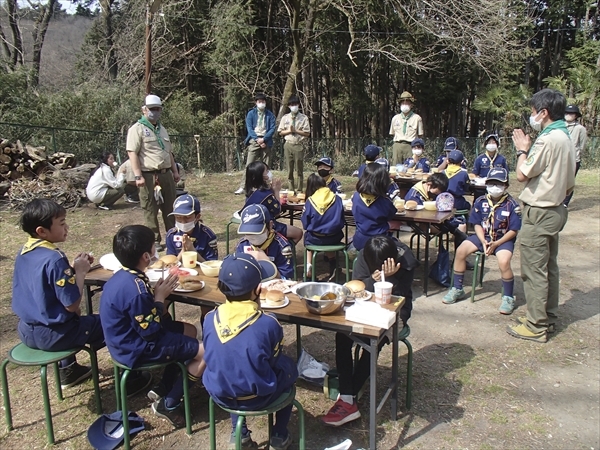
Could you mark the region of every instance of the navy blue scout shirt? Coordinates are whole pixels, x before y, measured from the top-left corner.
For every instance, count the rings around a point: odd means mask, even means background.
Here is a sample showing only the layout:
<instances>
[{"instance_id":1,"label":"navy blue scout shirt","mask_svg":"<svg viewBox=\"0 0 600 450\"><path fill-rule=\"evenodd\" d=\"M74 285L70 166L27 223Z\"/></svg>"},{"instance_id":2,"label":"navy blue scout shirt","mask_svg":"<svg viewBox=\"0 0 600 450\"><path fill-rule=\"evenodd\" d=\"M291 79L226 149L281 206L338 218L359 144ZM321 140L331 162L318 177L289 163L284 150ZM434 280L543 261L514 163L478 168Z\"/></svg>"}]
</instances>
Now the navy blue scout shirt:
<instances>
[{"instance_id":1,"label":"navy blue scout shirt","mask_svg":"<svg viewBox=\"0 0 600 450\"><path fill-rule=\"evenodd\" d=\"M12 293L12 309L23 322L29 325L41 325L50 326L65 323L78 316L76 314L65 309L79 300L81 293L75 279L75 271L70 265L66 255L53 244L46 240L30 237L16 256L13 276Z\"/></svg>"},{"instance_id":2,"label":"navy blue scout shirt","mask_svg":"<svg viewBox=\"0 0 600 450\"><path fill-rule=\"evenodd\" d=\"M140 356L145 352L151 352L157 340L165 334L161 321L164 305L159 302L155 302L153 293L144 274L136 270L128 269L121 269L112 276L109 281L105 284L101 299L100 316L105 336L105 341L111 355L116 361L129 367L134 367Z\"/></svg>"},{"instance_id":3,"label":"navy blue scout shirt","mask_svg":"<svg viewBox=\"0 0 600 450\"><path fill-rule=\"evenodd\" d=\"M393 219L396 213L396 209L391 200L386 196L384 197L365 195L355 192L352 198L352 210L356 225L356 229L353 240L353 244L357 250L361 250L371 236L384 235L389 231L389 225L388 221Z\"/></svg>"},{"instance_id":4,"label":"navy blue scout shirt","mask_svg":"<svg viewBox=\"0 0 600 450\"><path fill-rule=\"evenodd\" d=\"M262 250L276 266L281 276L287 279L293 278L292 251L288 240L281 234L273 231L261 246L253 246L248 240L244 238L240 240L236 248L235 252L247 253L251 251Z\"/></svg>"},{"instance_id":5,"label":"navy blue scout shirt","mask_svg":"<svg viewBox=\"0 0 600 450\"><path fill-rule=\"evenodd\" d=\"M341 193L342 193L342 186L341 182L336 179L332 176L330 175L327 180L325 178L326 185L334 194Z\"/></svg>"},{"instance_id":6,"label":"navy blue scout shirt","mask_svg":"<svg viewBox=\"0 0 600 450\"><path fill-rule=\"evenodd\" d=\"M469 176L466 170L461 169L453 174L447 169L444 171L449 179L447 192L451 193L455 199L454 208L458 210L470 209L471 205L469 203L464 197L465 193L467 193L470 182Z\"/></svg>"},{"instance_id":7,"label":"navy blue scout shirt","mask_svg":"<svg viewBox=\"0 0 600 450\"><path fill-rule=\"evenodd\" d=\"M420 181L413 186L407 193L405 197L405 201L413 200L417 202L417 204L422 205L424 201L432 201L433 198L429 196L425 188L425 181Z\"/></svg>"},{"instance_id":8,"label":"navy blue scout shirt","mask_svg":"<svg viewBox=\"0 0 600 450\"><path fill-rule=\"evenodd\" d=\"M509 169L508 164L504 156L496 152L496 154L493 158L486 153L481 154L475 159L474 166L472 172L478 176L478 177L486 178L491 168L504 168L508 172Z\"/></svg>"},{"instance_id":9,"label":"navy blue scout shirt","mask_svg":"<svg viewBox=\"0 0 600 450\"><path fill-rule=\"evenodd\" d=\"M265 206L269 212L271 216L269 219L275 221L281 214L281 206L279 202L279 199L275 198L273 190L269 188L262 188L254 191L248 196L244 205L243 209L250 205L255 204L261 204Z\"/></svg>"},{"instance_id":10,"label":"navy blue scout shirt","mask_svg":"<svg viewBox=\"0 0 600 450\"><path fill-rule=\"evenodd\" d=\"M447 155L444 151L437 159L435 165L435 167L439 167L443 162ZM460 164L462 168L467 169L467 167L466 160L462 159L464 160Z\"/></svg>"},{"instance_id":11,"label":"navy blue scout shirt","mask_svg":"<svg viewBox=\"0 0 600 450\"><path fill-rule=\"evenodd\" d=\"M508 230L518 231L521 227L521 211L519 203L509 195L504 196L495 204L485 195L478 198L474 203L469 218L469 223L482 226L487 241L496 241L502 238Z\"/></svg>"},{"instance_id":12,"label":"navy blue scout shirt","mask_svg":"<svg viewBox=\"0 0 600 450\"><path fill-rule=\"evenodd\" d=\"M194 249L206 260L218 260L217 238L215 234L211 229L200 223L196 223L195 227L191 232L185 233L179 230L175 227L169 230L166 237L167 253L169 255L178 255L182 249L183 241L183 235L186 234L193 240Z\"/></svg>"},{"instance_id":13,"label":"navy blue scout shirt","mask_svg":"<svg viewBox=\"0 0 600 450\"><path fill-rule=\"evenodd\" d=\"M266 397L278 391L284 391L295 383L297 376L296 364L289 357L282 355L283 343L283 330L276 318L259 310L256 303L249 300L232 302L228 301L206 315L203 327L204 360L207 366L203 376L203 383L210 395L218 400L242 399L249 397Z\"/></svg>"},{"instance_id":14,"label":"navy blue scout shirt","mask_svg":"<svg viewBox=\"0 0 600 450\"><path fill-rule=\"evenodd\" d=\"M419 159L418 160L413 157L409 157L411 158L407 158L404 162L404 165L408 167L409 168L413 168L416 170L422 169L423 173L429 173L430 171L430 164L429 160L425 157L423 157Z\"/></svg>"},{"instance_id":15,"label":"navy blue scout shirt","mask_svg":"<svg viewBox=\"0 0 600 450\"><path fill-rule=\"evenodd\" d=\"M305 231L311 233L315 233L322 236L330 236L339 233L343 228L345 223L343 203L340 197L334 194L325 187L317 190L309 199L306 203L301 219Z\"/></svg>"}]
</instances>

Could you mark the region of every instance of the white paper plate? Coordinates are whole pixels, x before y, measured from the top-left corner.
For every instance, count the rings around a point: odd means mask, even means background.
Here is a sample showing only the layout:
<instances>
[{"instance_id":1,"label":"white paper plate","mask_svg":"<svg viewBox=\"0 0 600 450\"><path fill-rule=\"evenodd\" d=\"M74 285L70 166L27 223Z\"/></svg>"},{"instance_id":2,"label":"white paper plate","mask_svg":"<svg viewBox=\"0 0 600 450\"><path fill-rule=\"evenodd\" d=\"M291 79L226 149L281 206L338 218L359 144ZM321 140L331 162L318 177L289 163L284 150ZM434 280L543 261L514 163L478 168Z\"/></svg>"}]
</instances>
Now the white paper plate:
<instances>
[{"instance_id":1,"label":"white paper plate","mask_svg":"<svg viewBox=\"0 0 600 450\"><path fill-rule=\"evenodd\" d=\"M273 279L268 281L261 284L262 288L267 289L271 285L282 281L287 284L289 284L287 288L282 291L284 293L288 293L293 292L295 293L292 289L296 287L298 283L294 281L290 280Z\"/></svg>"},{"instance_id":2,"label":"white paper plate","mask_svg":"<svg viewBox=\"0 0 600 450\"><path fill-rule=\"evenodd\" d=\"M364 297L362 297L358 299L353 299L355 298L346 301L347 304L351 304L355 302L355 300L358 301L368 301L372 296L374 294L368 291L365 291L368 295Z\"/></svg>"},{"instance_id":3,"label":"white paper plate","mask_svg":"<svg viewBox=\"0 0 600 450\"><path fill-rule=\"evenodd\" d=\"M162 271L158 270L149 270L145 273L151 283L154 282L154 283L161 279L162 275ZM180 266L179 270L184 271L188 273L188 275L194 276L198 276L198 271L194 269L182 268ZM169 273L168 268L167 270L166 268L164 272L165 278L169 275Z\"/></svg>"},{"instance_id":4,"label":"white paper plate","mask_svg":"<svg viewBox=\"0 0 600 450\"><path fill-rule=\"evenodd\" d=\"M179 287L173 290L176 292L180 292L184 293L193 292L203 289L205 286L205 282L203 281L201 281L201 287L197 289L184 289ZM191 269L185 269L188 270L193 270Z\"/></svg>"},{"instance_id":5,"label":"white paper plate","mask_svg":"<svg viewBox=\"0 0 600 450\"><path fill-rule=\"evenodd\" d=\"M99 259L99 262L105 270L116 272L122 268L121 264L113 253L108 254L104 255Z\"/></svg>"},{"instance_id":6,"label":"white paper plate","mask_svg":"<svg viewBox=\"0 0 600 450\"><path fill-rule=\"evenodd\" d=\"M406 209L406 211L415 211L415 210L417 211L422 210L424 209L424 205L417 205L416 208L411 210L412 209Z\"/></svg>"},{"instance_id":7,"label":"white paper plate","mask_svg":"<svg viewBox=\"0 0 600 450\"><path fill-rule=\"evenodd\" d=\"M290 303L289 299L286 295L284 298L284 302L280 305L274 306L267 305L266 302L261 302L261 308L264 309L278 309L282 308L286 306Z\"/></svg>"}]
</instances>

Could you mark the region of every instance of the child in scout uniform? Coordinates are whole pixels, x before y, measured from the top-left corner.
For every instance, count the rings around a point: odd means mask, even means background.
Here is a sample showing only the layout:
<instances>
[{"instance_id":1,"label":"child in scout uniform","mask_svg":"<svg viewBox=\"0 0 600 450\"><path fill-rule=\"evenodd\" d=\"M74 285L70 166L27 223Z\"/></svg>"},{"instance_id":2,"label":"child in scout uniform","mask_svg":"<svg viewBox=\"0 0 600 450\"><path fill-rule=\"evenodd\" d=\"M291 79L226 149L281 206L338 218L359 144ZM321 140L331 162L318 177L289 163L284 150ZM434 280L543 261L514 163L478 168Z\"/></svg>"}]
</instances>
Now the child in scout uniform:
<instances>
[{"instance_id":1,"label":"child in scout uniform","mask_svg":"<svg viewBox=\"0 0 600 450\"><path fill-rule=\"evenodd\" d=\"M365 162L351 175L354 176L361 177L367 165L374 162L378 159L381 152L381 147L371 144L364 148L363 153L365 157Z\"/></svg>"},{"instance_id":2,"label":"child in scout uniform","mask_svg":"<svg viewBox=\"0 0 600 450\"><path fill-rule=\"evenodd\" d=\"M12 308L19 318L17 330L22 341L27 347L48 351L62 351L89 344L96 349L102 347L104 339L99 315L91 314L82 316L80 309L85 277L94 258L88 253L80 253L75 257L72 267L65 254L55 245L66 240L69 228L66 221L66 208L48 199L36 199L26 204L20 219L20 227L30 236L15 258L12 288ZM91 367L82 366L73 357L60 361L60 381L62 387L68 387L78 384L91 376Z\"/></svg>"},{"instance_id":3,"label":"child in scout uniform","mask_svg":"<svg viewBox=\"0 0 600 450\"><path fill-rule=\"evenodd\" d=\"M472 173L480 177L484 178L488 176L488 172L492 169L501 167L508 171L508 164L504 156L498 153L500 143L498 135L490 134L485 139L484 143L486 151L480 155L475 160Z\"/></svg>"},{"instance_id":4,"label":"child in scout uniform","mask_svg":"<svg viewBox=\"0 0 600 450\"><path fill-rule=\"evenodd\" d=\"M440 154L436 161L435 166L441 172L447 167L448 163L448 156L450 151L456 150L460 150L460 145L458 140L454 137L450 137L445 140L444 147L442 154ZM467 166L465 158L461 163L461 168L467 169Z\"/></svg>"},{"instance_id":5,"label":"child in scout uniform","mask_svg":"<svg viewBox=\"0 0 600 450\"><path fill-rule=\"evenodd\" d=\"M356 230L353 239L353 245L359 251L363 248L369 237L377 235L383 235L387 234L390 228L389 221L392 220L396 213L396 209L393 203L387 195L390 180L388 172L383 165L373 163L368 165L357 183L356 190L352 199L352 210L356 225Z\"/></svg>"},{"instance_id":6,"label":"child in scout uniform","mask_svg":"<svg viewBox=\"0 0 600 450\"><path fill-rule=\"evenodd\" d=\"M458 150L452 150L448 156L448 166L444 172L448 178L448 192L454 196L454 207L458 210L468 210L471 206L464 196L468 189L470 181L467 171L461 167L461 163L464 159L462 152Z\"/></svg>"},{"instance_id":7,"label":"child in scout uniform","mask_svg":"<svg viewBox=\"0 0 600 450\"><path fill-rule=\"evenodd\" d=\"M293 279L294 269L292 262L292 250L289 241L281 234L276 231L273 227L273 223L265 206L256 204L247 206L242 210L241 217L241 222L238 228L238 234L245 235L239 242L236 248L236 252L249 253L258 259L267 259L274 263L283 279Z\"/></svg>"},{"instance_id":8,"label":"child in scout uniform","mask_svg":"<svg viewBox=\"0 0 600 450\"><path fill-rule=\"evenodd\" d=\"M448 177L443 173L435 173L430 175L428 179L417 183L409 190L405 196L405 201L413 200L417 202L417 204L422 205L424 201L431 201L435 200L436 196L441 193L446 191L448 188Z\"/></svg>"},{"instance_id":9,"label":"child in scout uniform","mask_svg":"<svg viewBox=\"0 0 600 450\"><path fill-rule=\"evenodd\" d=\"M199 200L196 197L189 194L178 196L173 205L173 213L170 213L175 216L175 227L168 231L166 239L167 250L167 254L178 256L180 260L182 251L197 251L199 261L218 260L217 238L214 232L201 222L201 208Z\"/></svg>"},{"instance_id":10,"label":"child in scout uniform","mask_svg":"<svg viewBox=\"0 0 600 450\"><path fill-rule=\"evenodd\" d=\"M411 143L412 156L408 158L404 161L404 165L409 169L421 170L424 173L430 173L430 163L428 159L423 155L425 143L422 138L416 138Z\"/></svg>"},{"instance_id":11,"label":"child in scout uniform","mask_svg":"<svg viewBox=\"0 0 600 450\"><path fill-rule=\"evenodd\" d=\"M474 204L468 221L474 225L476 235L471 236L458 247L454 263L454 273L453 286L443 299L443 303L452 304L466 296L463 287L464 274L466 267L466 257L477 251L483 252L487 255L496 255L501 273L503 290L502 301L499 312L503 314L511 314L515 307L515 301L513 293L514 285L514 277L511 267L511 261L518 232L521 227L521 210L518 202L507 193L509 184L507 171L503 168L492 168L489 173L486 181L487 195L479 197Z\"/></svg>"},{"instance_id":12,"label":"child in scout uniform","mask_svg":"<svg viewBox=\"0 0 600 450\"><path fill-rule=\"evenodd\" d=\"M178 284L178 277L170 274L165 280L159 280L152 289L144 270L153 263L155 252L154 235L152 230L142 225L132 225L121 228L113 238L113 252L123 267L111 277L104 287L100 312L106 343L112 358L122 364L134 368L142 364L175 361L187 362L188 379L184 380L175 366L168 366L159 385L147 394L153 401L152 410L158 416L169 421L176 429L185 426L185 418L181 406L184 382L196 382L204 371L203 346L195 337L196 331L193 325L181 322L173 322L166 312L165 301Z\"/></svg>"},{"instance_id":13,"label":"child in scout uniform","mask_svg":"<svg viewBox=\"0 0 600 450\"><path fill-rule=\"evenodd\" d=\"M343 229L345 224L343 203L340 197L334 194L320 175L311 174L307 181L306 193L308 197L301 219L304 231L304 245L336 245L341 243L344 236ZM335 253L327 253L324 258L329 262L330 274L333 274L336 266ZM312 252L307 251L306 272L307 277L312 276Z\"/></svg>"},{"instance_id":14,"label":"child in scout uniform","mask_svg":"<svg viewBox=\"0 0 600 450\"><path fill-rule=\"evenodd\" d=\"M207 315L204 330L205 359L207 366L203 376L203 384L215 402L227 408L239 410L262 410L293 386L298 375L295 362L283 353L283 329L275 317L260 310L260 298L261 282L275 277L276 268L269 261L257 261L253 256L243 253L236 253L226 257L219 273L218 289L226 296L226 302ZM291 437L287 429L292 410L292 404L276 413L269 448L276 450L286 450L291 445ZM242 431L242 448L257 448L244 419ZM238 416L231 414L232 430L228 448L235 448L235 430Z\"/></svg>"},{"instance_id":15,"label":"child in scout uniform","mask_svg":"<svg viewBox=\"0 0 600 450\"><path fill-rule=\"evenodd\" d=\"M393 200L400 192L400 191L399 187L395 181L391 181L391 179L390 178L390 183L388 187L387 194L389 198ZM389 166L389 161L385 158L379 157L381 158L376 159L374 163L379 164L385 167L387 172L389 173L390 165Z\"/></svg>"},{"instance_id":16,"label":"child in scout uniform","mask_svg":"<svg viewBox=\"0 0 600 450\"><path fill-rule=\"evenodd\" d=\"M334 163L332 159L328 157L323 157L318 160L315 164L317 167L317 172L324 180L327 187L335 194L342 193L342 184L330 174L333 172L334 167ZM306 197L309 198L308 191L308 184L307 189Z\"/></svg>"}]
</instances>

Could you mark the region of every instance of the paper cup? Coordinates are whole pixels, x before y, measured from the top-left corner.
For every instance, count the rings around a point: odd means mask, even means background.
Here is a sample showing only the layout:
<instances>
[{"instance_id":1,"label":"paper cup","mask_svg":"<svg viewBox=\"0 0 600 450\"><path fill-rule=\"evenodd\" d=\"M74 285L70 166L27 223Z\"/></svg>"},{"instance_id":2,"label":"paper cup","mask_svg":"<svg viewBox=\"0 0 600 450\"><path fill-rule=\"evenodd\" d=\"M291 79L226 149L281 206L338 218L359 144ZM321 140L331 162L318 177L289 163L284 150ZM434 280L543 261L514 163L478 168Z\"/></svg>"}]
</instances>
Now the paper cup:
<instances>
[{"instance_id":1,"label":"paper cup","mask_svg":"<svg viewBox=\"0 0 600 450\"><path fill-rule=\"evenodd\" d=\"M281 204L285 204L287 203L288 191L286 190L281 190L280 193L280 202Z\"/></svg>"},{"instance_id":2,"label":"paper cup","mask_svg":"<svg viewBox=\"0 0 600 450\"><path fill-rule=\"evenodd\" d=\"M197 259L198 255L196 251L185 251L182 255L182 264L184 268L195 268L197 264Z\"/></svg>"},{"instance_id":3,"label":"paper cup","mask_svg":"<svg viewBox=\"0 0 600 450\"><path fill-rule=\"evenodd\" d=\"M398 211L401 211L405 209L405 201L406 200L397 198L395 199L394 200L394 205Z\"/></svg>"},{"instance_id":4,"label":"paper cup","mask_svg":"<svg viewBox=\"0 0 600 450\"><path fill-rule=\"evenodd\" d=\"M375 302L379 304L387 304L391 303L391 299L393 284L389 282L375 282L374 285L374 290Z\"/></svg>"}]
</instances>

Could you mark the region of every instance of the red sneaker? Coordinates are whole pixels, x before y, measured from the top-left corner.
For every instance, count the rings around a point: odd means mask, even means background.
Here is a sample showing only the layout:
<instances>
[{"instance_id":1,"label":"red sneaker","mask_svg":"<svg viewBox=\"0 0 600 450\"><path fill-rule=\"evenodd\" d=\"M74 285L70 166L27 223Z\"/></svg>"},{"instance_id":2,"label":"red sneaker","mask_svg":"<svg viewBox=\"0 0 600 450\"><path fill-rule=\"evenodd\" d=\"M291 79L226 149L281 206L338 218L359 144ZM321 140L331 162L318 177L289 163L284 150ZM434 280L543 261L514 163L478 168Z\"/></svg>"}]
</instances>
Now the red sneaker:
<instances>
[{"instance_id":1,"label":"red sneaker","mask_svg":"<svg viewBox=\"0 0 600 450\"><path fill-rule=\"evenodd\" d=\"M325 416L321 419L325 425L337 427L360 418L361 415L359 411L356 403L349 404L340 399L338 399L334 405Z\"/></svg>"}]
</instances>

